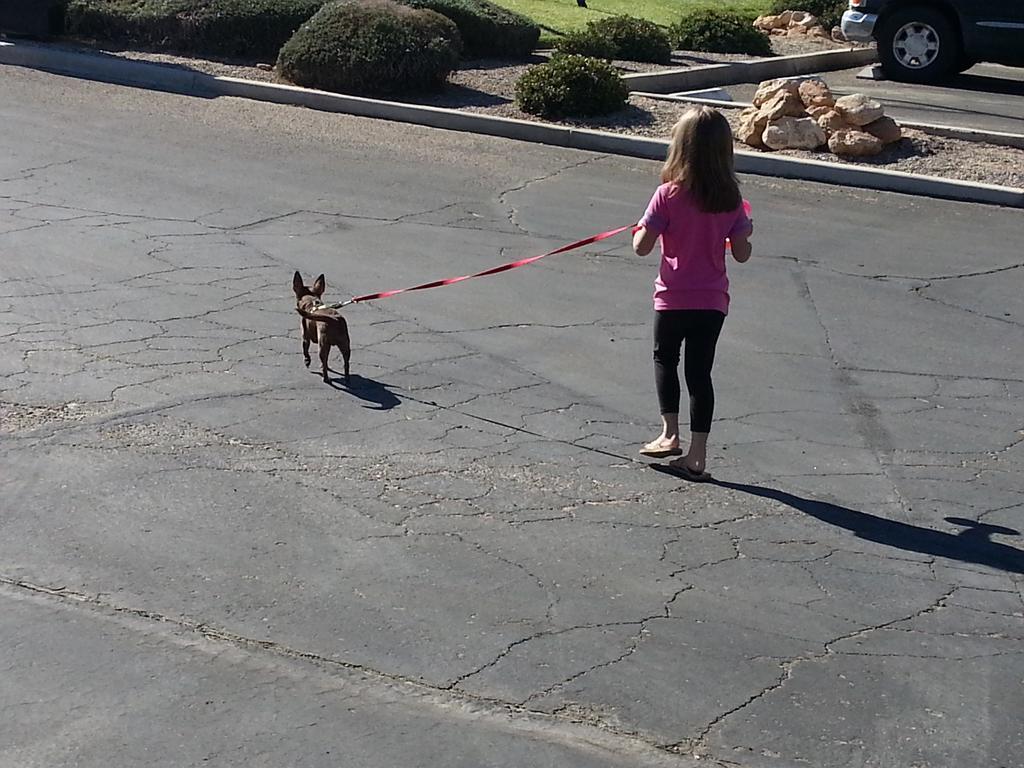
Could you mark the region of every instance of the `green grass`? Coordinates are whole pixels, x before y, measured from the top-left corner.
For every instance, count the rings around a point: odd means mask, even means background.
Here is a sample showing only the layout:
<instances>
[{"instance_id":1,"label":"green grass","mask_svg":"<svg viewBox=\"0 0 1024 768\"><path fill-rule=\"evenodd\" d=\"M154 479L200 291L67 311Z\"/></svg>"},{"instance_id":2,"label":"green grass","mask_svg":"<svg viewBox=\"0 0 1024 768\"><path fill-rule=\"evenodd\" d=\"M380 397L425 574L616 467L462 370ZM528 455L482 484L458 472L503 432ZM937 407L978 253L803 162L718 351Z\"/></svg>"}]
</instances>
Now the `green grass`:
<instances>
[{"instance_id":1,"label":"green grass","mask_svg":"<svg viewBox=\"0 0 1024 768\"><path fill-rule=\"evenodd\" d=\"M558 36L570 30L582 28L590 21L610 15L625 14L648 19L664 26L675 23L683 13L691 10L711 8L754 14L767 13L770 0L587 0L587 9L577 7L576 0L492 0L496 4L518 12L532 19L542 27L541 47L548 45Z\"/></svg>"}]
</instances>

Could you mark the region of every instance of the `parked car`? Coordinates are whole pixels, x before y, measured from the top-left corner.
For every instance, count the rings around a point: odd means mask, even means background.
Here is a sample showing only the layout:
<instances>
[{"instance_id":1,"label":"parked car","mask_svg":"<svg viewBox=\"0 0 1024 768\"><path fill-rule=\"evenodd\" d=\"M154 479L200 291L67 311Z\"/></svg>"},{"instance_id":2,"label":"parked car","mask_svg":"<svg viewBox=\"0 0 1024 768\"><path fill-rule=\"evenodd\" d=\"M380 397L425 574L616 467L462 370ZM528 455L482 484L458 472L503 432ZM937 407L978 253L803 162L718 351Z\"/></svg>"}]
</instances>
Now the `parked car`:
<instances>
[{"instance_id":1,"label":"parked car","mask_svg":"<svg viewBox=\"0 0 1024 768\"><path fill-rule=\"evenodd\" d=\"M983 61L1024 67L1024 0L850 0L850 7L843 15L841 27L848 40L862 42L877 41L880 62L887 77L896 80L924 83L939 81Z\"/></svg>"}]
</instances>

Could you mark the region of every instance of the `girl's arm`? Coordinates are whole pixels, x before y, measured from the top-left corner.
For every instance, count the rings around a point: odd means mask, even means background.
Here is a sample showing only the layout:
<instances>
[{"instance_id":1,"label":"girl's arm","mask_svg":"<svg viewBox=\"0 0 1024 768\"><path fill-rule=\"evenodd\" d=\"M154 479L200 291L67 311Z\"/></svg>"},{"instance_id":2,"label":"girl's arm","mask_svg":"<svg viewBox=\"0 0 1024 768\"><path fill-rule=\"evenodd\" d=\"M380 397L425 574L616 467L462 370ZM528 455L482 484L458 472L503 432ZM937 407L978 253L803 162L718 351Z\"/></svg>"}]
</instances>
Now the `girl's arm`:
<instances>
[{"instance_id":1,"label":"girl's arm","mask_svg":"<svg viewBox=\"0 0 1024 768\"><path fill-rule=\"evenodd\" d=\"M752 246L749 240L753 233L753 224L751 223L750 231L746 235L740 236L735 236L731 238L731 247L733 256L736 261L740 263L744 263L748 261L752 254Z\"/></svg>"},{"instance_id":2,"label":"girl's arm","mask_svg":"<svg viewBox=\"0 0 1024 768\"><path fill-rule=\"evenodd\" d=\"M653 249L659 236L658 234L649 230L643 226L638 227L633 236L633 248L635 253L639 256L647 256Z\"/></svg>"}]
</instances>

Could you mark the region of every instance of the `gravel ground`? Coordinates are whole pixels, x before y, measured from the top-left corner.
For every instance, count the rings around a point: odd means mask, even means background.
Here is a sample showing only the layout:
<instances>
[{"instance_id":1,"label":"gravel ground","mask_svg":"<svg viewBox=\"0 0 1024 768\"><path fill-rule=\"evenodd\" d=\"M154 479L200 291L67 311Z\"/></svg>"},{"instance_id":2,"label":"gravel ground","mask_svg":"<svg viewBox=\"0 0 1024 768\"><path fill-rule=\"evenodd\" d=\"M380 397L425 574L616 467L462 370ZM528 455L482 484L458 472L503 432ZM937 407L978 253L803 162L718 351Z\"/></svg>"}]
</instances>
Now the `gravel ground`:
<instances>
[{"instance_id":1,"label":"gravel ground","mask_svg":"<svg viewBox=\"0 0 1024 768\"><path fill-rule=\"evenodd\" d=\"M1024 150L933 136L907 129L904 139L876 157L845 160L828 152L784 151L785 155L864 165L873 165L897 171L1024 188ZM449 85L439 93L403 99L408 102L533 121L541 119L518 110L514 102L514 83L528 68L547 59L543 51L525 63L496 60L466 61L450 78ZM683 108L680 104L633 96L624 110L607 116L577 120L555 121L561 124L649 137L666 137ZM106 49L106 53L126 58L189 67L209 74L272 82L283 82L269 64L232 60L208 60L161 53ZM772 44L779 55L790 55L843 46L820 38L791 39L775 37ZM673 54L672 68L751 58L744 56L681 51ZM654 71L665 67L633 62L613 62L624 72ZM85 43L69 43L61 47L96 49ZM726 115L735 124L739 110L729 110ZM736 148L750 151L749 147L738 143Z\"/></svg>"}]
</instances>

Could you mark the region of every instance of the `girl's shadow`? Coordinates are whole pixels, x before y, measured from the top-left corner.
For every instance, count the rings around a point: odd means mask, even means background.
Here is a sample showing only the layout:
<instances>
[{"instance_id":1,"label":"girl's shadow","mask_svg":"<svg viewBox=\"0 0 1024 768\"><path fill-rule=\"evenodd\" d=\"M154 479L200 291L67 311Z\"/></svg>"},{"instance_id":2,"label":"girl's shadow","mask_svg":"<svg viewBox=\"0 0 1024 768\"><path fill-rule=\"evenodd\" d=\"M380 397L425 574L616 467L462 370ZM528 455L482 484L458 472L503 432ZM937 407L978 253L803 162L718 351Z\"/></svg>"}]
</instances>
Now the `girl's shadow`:
<instances>
[{"instance_id":1,"label":"girl's shadow","mask_svg":"<svg viewBox=\"0 0 1024 768\"><path fill-rule=\"evenodd\" d=\"M907 551L985 566L1017 574L1024 574L1024 550L990 540L991 535L1020 536L1019 530L949 516L945 521L966 528L958 533L954 534L891 520L831 503L801 497L773 488L713 480L711 484L779 502L824 522L851 531L860 538ZM666 465L651 465L655 471L676 476Z\"/></svg>"},{"instance_id":2,"label":"girl's shadow","mask_svg":"<svg viewBox=\"0 0 1024 768\"><path fill-rule=\"evenodd\" d=\"M334 376L329 383L334 388L352 395L370 404L363 407L375 410L389 410L400 405L402 401L399 397L389 390L386 384L352 373L347 384L343 375ZM329 369L330 373L339 374L333 369Z\"/></svg>"}]
</instances>

